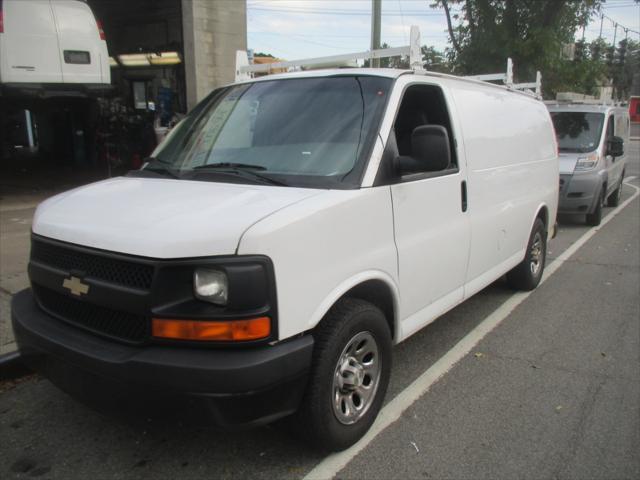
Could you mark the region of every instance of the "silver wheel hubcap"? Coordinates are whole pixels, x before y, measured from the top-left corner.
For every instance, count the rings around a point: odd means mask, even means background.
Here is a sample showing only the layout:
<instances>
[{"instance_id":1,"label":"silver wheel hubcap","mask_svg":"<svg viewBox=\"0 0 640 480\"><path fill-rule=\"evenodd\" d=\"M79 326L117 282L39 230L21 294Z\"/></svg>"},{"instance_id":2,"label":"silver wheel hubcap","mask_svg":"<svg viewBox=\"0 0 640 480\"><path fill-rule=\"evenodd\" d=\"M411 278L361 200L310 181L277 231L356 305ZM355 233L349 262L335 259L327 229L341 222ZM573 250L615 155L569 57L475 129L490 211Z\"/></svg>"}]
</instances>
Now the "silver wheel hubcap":
<instances>
[{"instance_id":1,"label":"silver wheel hubcap","mask_svg":"<svg viewBox=\"0 0 640 480\"><path fill-rule=\"evenodd\" d=\"M530 252L530 269L532 274L536 276L542 267L542 265L544 258L543 244L542 235L538 231L534 237Z\"/></svg>"},{"instance_id":2,"label":"silver wheel hubcap","mask_svg":"<svg viewBox=\"0 0 640 480\"><path fill-rule=\"evenodd\" d=\"M359 332L347 344L339 358L334 373L332 390L333 396L333 410L336 417L342 424L354 424L368 411L376 395L381 373L379 353L377 343L370 332Z\"/></svg>"}]
</instances>

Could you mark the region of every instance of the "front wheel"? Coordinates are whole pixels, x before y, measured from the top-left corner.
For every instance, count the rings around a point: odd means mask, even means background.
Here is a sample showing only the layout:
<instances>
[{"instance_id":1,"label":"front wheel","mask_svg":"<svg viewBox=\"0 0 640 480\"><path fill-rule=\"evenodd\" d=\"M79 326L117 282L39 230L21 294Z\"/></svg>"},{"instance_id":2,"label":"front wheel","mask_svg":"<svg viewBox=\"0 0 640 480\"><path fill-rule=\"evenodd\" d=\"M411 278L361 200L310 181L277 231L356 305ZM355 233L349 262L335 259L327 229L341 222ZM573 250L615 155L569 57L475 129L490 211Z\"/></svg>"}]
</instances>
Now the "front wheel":
<instances>
[{"instance_id":1,"label":"front wheel","mask_svg":"<svg viewBox=\"0 0 640 480\"><path fill-rule=\"evenodd\" d=\"M621 175L620 181L618 186L614 192L608 197L607 202L608 207L617 207L620 202L625 172L623 171Z\"/></svg>"},{"instance_id":2,"label":"front wheel","mask_svg":"<svg viewBox=\"0 0 640 480\"><path fill-rule=\"evenodd\" d=\"M391 334L386 318L379 308L363 300L347 298L342 300L333 307L314 332L314 359L306 391L297 414L291 420L291 425L300 437L322 450L337 451L347 448L359 440L368 430L374 421L381 407L388 386L391 364Z\"/></svg>"},{"instance_id":3,"label":"front wheel","mask_svg":"<svg viewBox=\"0 0 640 480\"><path fill-rule=\"evenodd\" d=\"M543 273L546 260L547 244L547 233L543 221L538 217L533 226L530 236L525 257L522 262L509 272L507 274L507 280L510 286L515 289L529 291L535 289L540 282Z\"/></svg>"},{"instance_id":4,"label":"front wheel","mask_svg":"<svg viewBox=\"0 0 640 480\"><path fill-rule=\"evenodd\" d=\"M586 215L586 221L587 225L592 226L596 226L600 225L602 219L603 209L605 201L606 195L606 185L603 185L602 190L598 199L595 209L592 213Z\"/></svg>"}]
</instances>

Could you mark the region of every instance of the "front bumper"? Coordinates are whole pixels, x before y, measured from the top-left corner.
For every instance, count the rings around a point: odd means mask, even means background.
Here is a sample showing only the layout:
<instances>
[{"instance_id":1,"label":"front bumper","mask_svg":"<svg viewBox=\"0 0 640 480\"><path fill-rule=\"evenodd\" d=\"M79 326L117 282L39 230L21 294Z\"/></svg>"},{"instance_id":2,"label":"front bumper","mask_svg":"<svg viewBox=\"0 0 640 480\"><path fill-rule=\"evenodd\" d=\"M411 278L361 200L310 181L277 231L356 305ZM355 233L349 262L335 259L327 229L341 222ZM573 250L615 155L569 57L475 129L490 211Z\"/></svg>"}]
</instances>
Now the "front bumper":
<instances>
[{"instance_id":1,"label":"front bumper","mask_svg":"<svg viewBox=\"0 0 640 480\"><path fill-rule=\"evenodd\" d=\"M76 398L100 409L117 410L124 406L133 411L139 406L150 416L150 405L161 414L167 413L165 403L173 414L181 408L204 415L214 423L224 427L251 426L269 422L296 411L304 390L313 348L313 340L310 334L277 344L250 348L219 349L154 345L141 347L115 343L60 322L44 312L36 305L31 289L27 289L15 295L12 301L12 323L19 349L26 363Z\"/></svg>"},{"instance_id":2,"label":"front bumper","mask_svg":"<svg viewBox=\"0 0 640 480\"><path fill-rule=\"evenodd\" d=\"M577 174L560 174L560 190L558 212L564 214L586 214L590 213L595 209L599 195L601 186L603 183L601 172L594 171Z\"/></svg>"}]
</instances>

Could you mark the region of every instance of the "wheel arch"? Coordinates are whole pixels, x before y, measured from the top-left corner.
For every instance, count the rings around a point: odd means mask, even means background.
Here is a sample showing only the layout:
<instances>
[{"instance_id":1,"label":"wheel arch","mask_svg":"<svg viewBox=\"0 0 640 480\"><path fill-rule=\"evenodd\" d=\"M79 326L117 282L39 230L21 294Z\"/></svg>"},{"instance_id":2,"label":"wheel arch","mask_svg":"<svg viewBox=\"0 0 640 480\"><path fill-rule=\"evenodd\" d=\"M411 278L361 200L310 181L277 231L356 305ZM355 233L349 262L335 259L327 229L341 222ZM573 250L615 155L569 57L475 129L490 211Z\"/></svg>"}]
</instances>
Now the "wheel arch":
<instances>
[{"instance_id":1,"label":"wheel arch","mask_svg":"<svg viewBox=\"0 0 640 480\"><path fill-rule=\"evenodd\" d=\"M383 271L367 271L354 276L346 280L330 293L315 311L310 320L310 328L315 328L333 306L343 298L358 298L369 302L377 306L384 314L388 322L392 338L394 342L399 338L399 323L398 319L399 305L399 289L392 277Z\"/></svg>"},{"instance_id":2,"label":"wheel arch","mask_svg":"<svg viewBox=\"0 0 640 480\"><path fill-rule=\"evenodd\" d=\"M549 233L550 223L549 214L549 210L546 204L543 204L538 207L535 217L531 223L532 227L536 219L540 218L542 220L545 227L545 231Z\"/></svg>"}]
</instances>

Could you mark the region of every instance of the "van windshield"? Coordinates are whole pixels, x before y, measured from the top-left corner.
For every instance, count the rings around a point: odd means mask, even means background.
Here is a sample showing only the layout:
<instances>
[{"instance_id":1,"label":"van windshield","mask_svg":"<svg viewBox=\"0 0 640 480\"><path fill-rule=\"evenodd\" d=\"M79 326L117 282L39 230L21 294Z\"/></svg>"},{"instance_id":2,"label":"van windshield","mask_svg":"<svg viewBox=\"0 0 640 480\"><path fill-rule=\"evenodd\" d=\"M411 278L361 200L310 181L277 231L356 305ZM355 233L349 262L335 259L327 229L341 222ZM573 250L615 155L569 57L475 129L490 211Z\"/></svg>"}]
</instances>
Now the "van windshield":
<instances>
[{"instance_id":1,"label":"van windshield","mask_svg":"<svg viewBox=\"0 0 640 480\"><path fill-rule=\"evenodd\" d=\"M391 79L371 76L336 76L336 77L272 80L232 86L214 92L191 112L187 117L154 152L152 161L147 168L163 166L180 178L221 181L270 183L297 186L327 188L356 188L359 184L364 165L374 143L391 84Z\"/></svg>"},{"instance_id":2,"label":"van windshield","mask_svg":"<svg viewBox=\"0 0 640 480\"><path fill-rule=\"evenodd\" d=\"M596 150L598 146L604 122L604 113L573 112L551 112L551 115L555 129L560 152L581 153L590 152Z\"/></svg>"}]
</instances>

